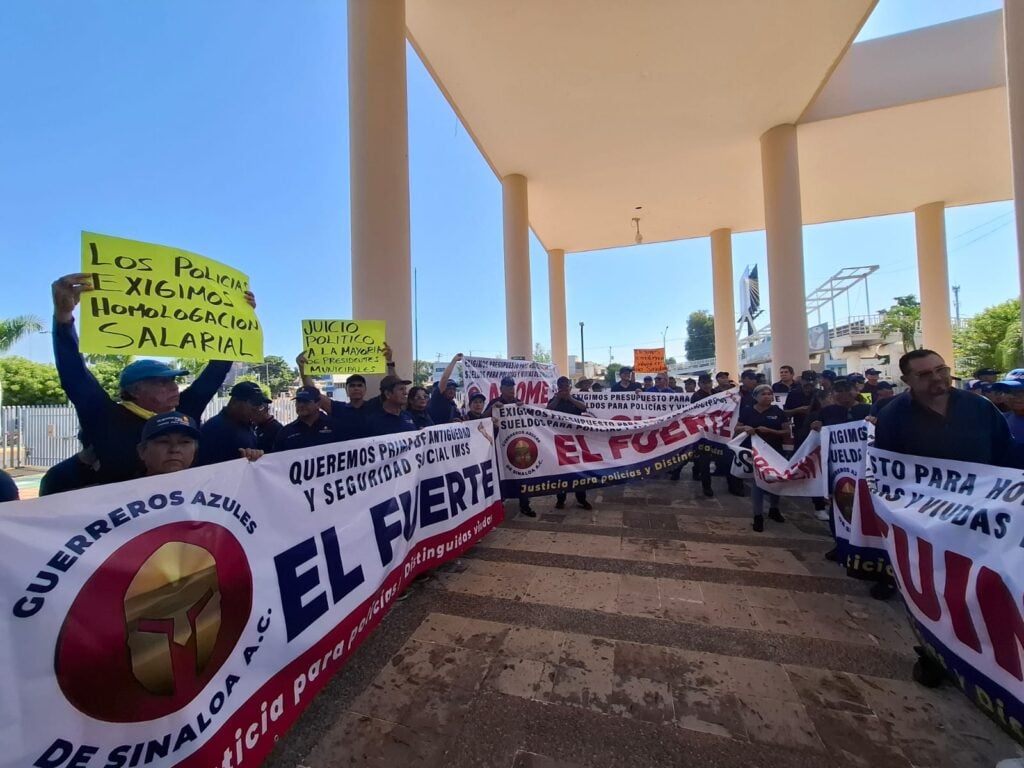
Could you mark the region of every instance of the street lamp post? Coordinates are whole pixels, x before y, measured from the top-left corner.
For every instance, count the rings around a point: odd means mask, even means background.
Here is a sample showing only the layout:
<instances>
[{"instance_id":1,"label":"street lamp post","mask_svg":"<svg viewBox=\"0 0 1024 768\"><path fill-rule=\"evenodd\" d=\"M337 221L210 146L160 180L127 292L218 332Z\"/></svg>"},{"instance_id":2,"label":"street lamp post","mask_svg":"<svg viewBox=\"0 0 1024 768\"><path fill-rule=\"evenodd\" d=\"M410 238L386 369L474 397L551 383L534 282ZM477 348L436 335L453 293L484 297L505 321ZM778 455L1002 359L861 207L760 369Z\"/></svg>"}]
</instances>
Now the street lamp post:
<instances>
[{"instance_id":1,"label":"street lamp post","mask_svg":"<svg viewBox=\"0 0 1024 768\"><path fill-rule=\"evenodd\" d=\"M580 331L581 353L581 371L584 378L586 376L585 365L585 357L584 334L584 322L580 320Z\"/></svg>"}]
</instances>

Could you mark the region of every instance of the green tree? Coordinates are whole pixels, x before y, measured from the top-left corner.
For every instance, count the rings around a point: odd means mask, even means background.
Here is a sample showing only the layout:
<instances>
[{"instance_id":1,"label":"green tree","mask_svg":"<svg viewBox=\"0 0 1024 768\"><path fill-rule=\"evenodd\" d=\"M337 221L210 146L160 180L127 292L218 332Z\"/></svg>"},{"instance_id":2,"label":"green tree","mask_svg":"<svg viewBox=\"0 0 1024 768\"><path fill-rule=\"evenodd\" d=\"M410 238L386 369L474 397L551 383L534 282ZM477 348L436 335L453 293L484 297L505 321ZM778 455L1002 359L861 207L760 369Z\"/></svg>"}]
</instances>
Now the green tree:
<instances>
[{"instance_id":1,"label":"green tree","mask_svg":"<svg viewBox=\"0 0 1024 768\"><path fill-rule=\"evenodd\" d=\"M429 361L415 360L413 366L413 382L415 386L427 386L431 381L433 369L433 365Z\"/></svg>"},{"instance_id":2,"label":"green tree","mask_svg":"<svg viewBox=\"0 0 1024 768\"><path fill-rule=\"evenodd\" d=\"M20 356L0 357L0 382L3 388L3 405L54 405L67 403L67 398L60 384L55 365L36 363Z\"/></svg>"},{"instance_id":3,"label":"green tree","mask_svg":"<svg viewBox=\"0 0 1024 768\"><path fill-rule=\"evenodd\" d=\"M104 389L113 399L118 400L120 397L120 376L125 366L115 360L108 360L100 359L90 365L89 367L94 376Z\"/></svg>"},{"instance_id":4,"label":"green tree","mask_svg":"<svg viewBox=\"0 0 1024 768\"><path fill-rule=\"evenodd\" d=\"M915 336L920 317L920 304L915 295L895 296L895 304L887 310L881 311L882 319L879 325L879 331L885 336L898 336L903 343L905 351L910 351L916 349L916 341Z\"/></svg>"},{"instance_id":5,"label":"green tree","mask_svg":"<svg viewBox=\"0 0 1024 768\"><path fill-rule=\"evenodd\" d=\"M687 320L687 337L685 343L685 348L688 360L693 361L714 357L715 353L714 324L714 316L706 310L699 310L690 313Z\"/></svg>"},{"instance_id":6,"label":"green tree","mask_svg":"<svg viewBox=\"0 0 1024 768\"><path fill-rule=\"evenodd\" d=\"M194 379L205 366L208 361L191 358L179 358L173 361L173 364L180 369L187 370Z\"/></svg>"},{"instance_id":7,"label":"green tree","mask_svg":"<svg viewBox=\"0 0 1024 768\"><path fill-rule=\"evenodd\" d=\"M667 367L672 367L678 364L676 358L672 357L667 357L665 362Z\"/></svg>"},{"instance_id":8,"label":"green tree","mask_svg":"<svg viewBox=\"0 0 1024 768\"><path fill-rule=\"evenodd\" d=\"M618 371L623 367L622 364L616 363L610 363L606 369L605 376L604 375L605 381L610 385L614 385L618 380Z\"/></svg>"},{"instance_id":9,"label":"green tree","mask_svg":"<svg viewBox=\"0 0 1024 768\"><path fill-rule=\"evenodd\" d=\"M1021 346L1021 328L1020 299L1016 298L988 308L970 320L954 334L954 347L956 354L958 372L967 374L979 368L992 367L1004 371L1024 366L1024 357Z\"/></svg>"},{"instance_id":10,"label":"green tree","mask_svg":"<svg viewBox=\"0 0 1024 768\"><path fill-rule=\"evenodd\" d=\"M535 343L533 358L534 362L547 363L552 363L552 358L550 352L542 346L540 342Z\"/></svg>"},{"instance_id":11,"label":"green tree","mask_svg":"<svg viewBox=\"0 0 1024 768\"><path fill-rule=\"evenodd\" d=\"M8 319L0 320L0 352L7 352L13 345L26 336L43 330L43 323L37 318L29 314Z\"/></svg>"},{"instance_id":12,"label":"green tree","mask_svg":"<svg viewBox=\"0 0 1024 768\"><path fill-rule=\"evenodd\" d=\"M235 384L246 381L256 383L267 397L272 397L270 388L262 381L260 377L249 373L243 374L236 377L234 381Z\"/></svg>"}]
</instances>

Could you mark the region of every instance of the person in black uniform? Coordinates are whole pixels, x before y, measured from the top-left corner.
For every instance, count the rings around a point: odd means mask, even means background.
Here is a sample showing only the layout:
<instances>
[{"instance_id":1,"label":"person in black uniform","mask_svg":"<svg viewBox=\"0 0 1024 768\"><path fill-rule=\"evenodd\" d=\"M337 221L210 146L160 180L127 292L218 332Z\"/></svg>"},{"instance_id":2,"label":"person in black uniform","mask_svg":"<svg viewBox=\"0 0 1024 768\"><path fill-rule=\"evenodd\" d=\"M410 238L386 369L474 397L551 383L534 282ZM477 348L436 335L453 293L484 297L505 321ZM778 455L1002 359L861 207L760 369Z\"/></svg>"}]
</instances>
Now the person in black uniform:
<instances>
[{"instance_id":1,"label":"person in black uniform","mask_svg":"<svg viewBox=\"0 0 1024 768\"><path fill-rule=\"evenodd\" d=\"M757 434L779 453L783 451L783 440L788 434L788 418L782 409L774 404L774 393L769 385L759 385L751 392L754 402L752 406L741 408L737 430L746 432L750 436ZM761 489L755 482L751 491L754 532L762 532L764 528L763 504L766 496L770 504L768 515L769 519L781 523L786 521L778 508L779 497ZM750 438L744 443L749 446Z\"/></svg>"},{"instance_id":2,"label":"person in black uniform","mask_svg":"<svg viewBox=\"0 0 1024 768\"><path fill-rule=\"evenodd\" d=\"M434 426L434 422L428 410L429 397L426 389L421 386L414 386L409 390L408 401L408 410L414 422L418 429L422 429L430 426Z\"/></svg>"},{"instance_id":3,"label":"person in black uniform","mask_svg":"<svg viewBox=\"0 0 1024 768\"><path fill-rule=\"evenodd\" d=\"M633 371L632 367L624 366L618 370L618 381L610 387L612 392L627 392L636 391L642 389L642 385L632 379Z\"/></svg>"},{"instance_id":4,"label":"person in black uniform","mask_svg":"<svg viewBox=\"0 0 1024 768\"><path fill-rule=\"evenodd\" d=\"M480 392L475 392L469 397L468 408L465 418L467 421L485 418L484 410L486 403L486 396Z\"/></svg>"},{"instance_id":5,"label":"person in black uniform","mask_svg":"<svg viewBox=\"0 0 1024 768\"><path fill-rule=\"evenodd\" d=\"M322 395L316 387L301 387L294 397L297 417L295 421L281 427L276 436L272 445L272 451L277 452L321 445L355 437L355 435L345 436L337 423L321 411L319 405Z\"/></svg>"},{"instance_id":6,"label":"person in black uniform","mask_svg":"<svg viewBox=\"0 0 1024 768\"><path fill-rule=\"evenodd\" d=\"M572 415L586 415L587 407L585 403L572 397L571 390L571 380L563 376L556 381L557 390L555 396L547 403L549 409ZM586 490L575 491L576 500L579 506L585 510L589 510L593 508L587 499ZM556 496L556 509L564 509L567 496L566 492L558 492Z\"/></svg>"}]
</instances>

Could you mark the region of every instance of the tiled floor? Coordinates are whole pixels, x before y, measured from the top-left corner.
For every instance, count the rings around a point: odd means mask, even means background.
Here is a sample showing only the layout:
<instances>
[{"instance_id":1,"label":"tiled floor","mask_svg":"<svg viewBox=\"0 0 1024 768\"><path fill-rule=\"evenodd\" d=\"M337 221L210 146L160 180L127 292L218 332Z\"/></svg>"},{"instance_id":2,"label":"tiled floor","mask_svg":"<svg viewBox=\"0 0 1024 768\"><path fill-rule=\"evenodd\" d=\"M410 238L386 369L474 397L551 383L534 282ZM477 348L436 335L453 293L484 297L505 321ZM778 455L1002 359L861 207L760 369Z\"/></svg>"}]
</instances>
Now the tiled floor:
<instances>
[{"instance_id":1,"label":"tiled floor","mask_svg":"<svg viewBox=\"0 0 1024 768\"><path fill-rule=\"evenodd\" d=\"M814 520L803 502L784 506L790 520L755 535L747 519L749 500L725 495L705 500L693 483L657 480L591 494L595 510L552 510L552 500L536 500L537 521L514 517L459 562L400 603L275 750L267 765L316 768L339 766L494 766L517 768L701 766L861 766L875 768L992 768L1000 759L1022 755L1018 747L953 688L925 689L910 680L914 641L898 601L882 604L867 597L867 588L821 558L829 546L826 527Z\"/></svg>"}]
</instances>

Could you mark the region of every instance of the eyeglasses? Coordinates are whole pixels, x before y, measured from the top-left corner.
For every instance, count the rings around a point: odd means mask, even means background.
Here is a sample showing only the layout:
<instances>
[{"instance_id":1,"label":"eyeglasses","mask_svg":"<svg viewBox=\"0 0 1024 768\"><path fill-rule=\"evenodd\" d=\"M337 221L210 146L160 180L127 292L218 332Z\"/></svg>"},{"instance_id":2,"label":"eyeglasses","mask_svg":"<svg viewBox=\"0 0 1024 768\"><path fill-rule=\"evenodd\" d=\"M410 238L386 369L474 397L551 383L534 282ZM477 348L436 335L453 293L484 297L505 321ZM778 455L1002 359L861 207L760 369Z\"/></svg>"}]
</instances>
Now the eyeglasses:
<instances>
[{"instance_id":1,"label":"eyeglasses","mask_svg":"<svg viewBox=\"0 0 1024 768\"><path fill-rule=\"evenodd\" d=\"M931 370L922 371L909 373L908 376L916 377L917 379L922 380L934 378L947 378L951 373L951 367L944 365Z\"/></svg>"}]
</instances>

